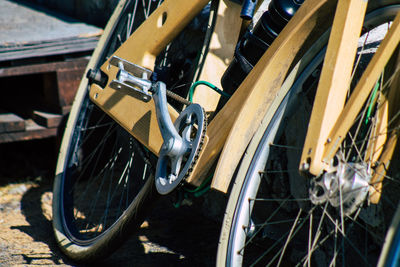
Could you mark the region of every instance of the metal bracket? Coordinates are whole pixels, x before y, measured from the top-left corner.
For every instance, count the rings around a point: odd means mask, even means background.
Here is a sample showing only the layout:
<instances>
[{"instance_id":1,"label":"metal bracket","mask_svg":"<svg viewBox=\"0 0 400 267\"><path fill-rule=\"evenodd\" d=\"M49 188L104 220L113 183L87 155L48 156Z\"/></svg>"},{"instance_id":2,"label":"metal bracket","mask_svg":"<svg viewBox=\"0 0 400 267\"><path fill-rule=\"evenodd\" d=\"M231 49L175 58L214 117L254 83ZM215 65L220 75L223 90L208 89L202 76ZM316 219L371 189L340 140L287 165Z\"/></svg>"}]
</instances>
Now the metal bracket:
<instances>
[{"instance_id":1,"label":"metal bracket","mask_svg":"<svg viewBox=\"0 0 400 267\"><path fill-rule=\"evenodd\" d=\"M110 60L109 64L120 68L116 76L116 80L111 81L109 86L115 90L119 90L124 89L130 92L130 96L131 95L136 98L145 102L149 102L153 96L149 92L152 86L152 83L149 79L152 73L152 71L135 64L134 64L116 56L113 56Z\"/></svg>"},{"instance_id":2,"label":"metal bracket","mask_svg":"<svg viewBox=\"0 0 400 267\"><path fill-rule=\"evenodd\" d=\"M109 64L118 67L120 67L122 63L122 68L133 75L140 78L148 80L151 76L152 75L152 71L148 69L130 62L117 56L114 56L110 59Z\"/></svg>"}]
</instances>

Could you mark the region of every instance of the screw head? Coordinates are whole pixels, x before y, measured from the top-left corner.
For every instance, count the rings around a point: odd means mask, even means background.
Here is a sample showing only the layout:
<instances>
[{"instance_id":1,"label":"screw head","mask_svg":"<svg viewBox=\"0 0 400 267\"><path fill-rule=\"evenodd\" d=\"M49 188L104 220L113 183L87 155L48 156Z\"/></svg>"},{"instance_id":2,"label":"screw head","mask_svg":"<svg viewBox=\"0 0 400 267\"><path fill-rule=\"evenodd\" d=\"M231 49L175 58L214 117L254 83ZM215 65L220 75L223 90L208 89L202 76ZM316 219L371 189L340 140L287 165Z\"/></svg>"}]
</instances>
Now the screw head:
<instances>
[{"instance_id":1,"label":"screw head","mask_svg":"<svg viewBox=\"0 0 400 267\"><path fill-rule=\"evenodd\" d=\"M300 167L300 170L303 171L308 171L310 167L311 166L307 163L302 163Z\"/></svg>"}]
</instances>

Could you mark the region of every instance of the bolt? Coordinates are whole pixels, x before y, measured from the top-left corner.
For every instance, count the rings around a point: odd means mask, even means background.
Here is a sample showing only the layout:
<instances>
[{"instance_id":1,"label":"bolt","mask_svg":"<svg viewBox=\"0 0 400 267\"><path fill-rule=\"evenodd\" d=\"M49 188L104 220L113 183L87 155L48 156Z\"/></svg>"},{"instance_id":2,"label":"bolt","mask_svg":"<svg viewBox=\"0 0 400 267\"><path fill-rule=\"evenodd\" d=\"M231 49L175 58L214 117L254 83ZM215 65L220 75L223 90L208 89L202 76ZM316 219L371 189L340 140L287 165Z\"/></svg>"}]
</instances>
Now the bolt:
<instances>
[{"instance_id":1,"label":"bolt","mask_svg":"<svg viewBox=\"0 0 400 267\"><path fill-rule=\"evenodd\" d=\"M311 166L307 163L302 163L300 169L302 171L308 171L310 167Z\"/></svg>"},{"instance_id":2,"label":"bolt","mask_svg":"<svg viewBox=\"0 0 400 267\"><path fill-rule=\"evenodd\" d=\"M169 183L172 184L177 178L178 177L174 174L169 174L168 179L169 177Z\"/></svg>"}]
</instances>

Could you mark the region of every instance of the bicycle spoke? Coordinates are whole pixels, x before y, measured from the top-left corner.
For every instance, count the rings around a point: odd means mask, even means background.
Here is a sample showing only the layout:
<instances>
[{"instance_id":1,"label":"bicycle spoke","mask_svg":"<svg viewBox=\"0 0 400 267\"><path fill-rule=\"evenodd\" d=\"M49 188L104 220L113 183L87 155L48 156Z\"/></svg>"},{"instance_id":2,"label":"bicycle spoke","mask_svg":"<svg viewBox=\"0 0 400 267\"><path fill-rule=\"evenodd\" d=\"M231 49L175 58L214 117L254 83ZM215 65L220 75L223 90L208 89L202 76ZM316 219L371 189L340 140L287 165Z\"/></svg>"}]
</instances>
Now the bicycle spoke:
<instances>
[{"instance_id":1,"label":"bicycle spoke","mask_svg":"<svg viewBox=\"0 0 400 267\"><path fill-rule=\"evenodd\" d=\"M281 237L278 241L274 243L275 244L255 261L252 265L253 266L259 262L266 255L278 244L287 236L288 236L286 242L284 243L288 243L290 240L290 238L297 234L297 233L305 223L311 214L309 213L306 218L302 219L301 223L298 226L297 225L299 221L299 217L303 211L299 210L298 215L295 220L290 230ZM266 266L270 266L275 261L278 256L282 255L282 250L283 252L284 248L283 246L275 255ZM297 226L297 228L295 230L296 225Z\"/></svg>"},{"instance_id":2,"label":"bicycle spoke","mask_svg":"<svg viewBox=\"0 0 400 267\"><path fill-rule=\"evenodd\" d=\"M93 220L94 213L96 209L97 203L100 197L102 191L101 190L105 181L108 180L111 184L112 180L112 175L110 175L110 170L111 172L113 171L113 167L118 158L119 154L120 154L122 149L120 147L117 152L116 149L116 145L114 145L114 156L110 162L110 167L106 169L107 170L103 172L103 174L99 188L96 193L95 197L92 201L92 204L90 210L90 214L88 218L88 222L92 222ZM109 188L108 195L110 192L112 187L109 183ZM84 195L86 195L87 191L89 188L87 185L87 188L83 194Z\"/></svg>"},{"instance_id":3,"label":"bicycle spoke","mask_svg":"<svg viewBox=\"0 0 400 267\"><path fill-rule=\"evenodd\" d=\"M300 151L302 148L300 147L291 146L276 144L271 143L268 145L281 148L289 149L298 150Z\"/></svg>"},{"instance_id":4,"label":"bicycle spoke","mask_svg":"<svg viewBox=\"0 0 400 267\"><path fill-rule=\"evenodd\" d=\"M293 235L297 233L297 230L294 234L295 227L297 224L299 220L300 216L302 212L302 210L300 209L296 218L291 229L290 230L289 234L280 254L280 257L278 261L277 266L280 266L283 256L284 255L289 242L291 239ZM312 220L312 213L310 213L310 223Z\"/></svg>"},{"instance_id":5,"label":"bicycle spoke","mask_svg":"<svg viewBox=\"0 0 400 267\"><path fill-rule=\"evenodd\" d=\"M268 223L271 218L273 218L274 215L278 213L279 209L286 203L284 202L282 202L278 208L273 212L261 226L253 235L244 245L241 249L239 249L238 253L239 253L244 250L244 249L255 237ZM246 226L243 226L242 229L245 230ZM250 215L249 217L249 221L251 219ZM249 203L251 201L253 201L249 199ZM250 221L248 224L250 225ZM250 206L250 203L249 204ZM250 210L249 211L250 213Z\"/></svg>"}]
</instances>

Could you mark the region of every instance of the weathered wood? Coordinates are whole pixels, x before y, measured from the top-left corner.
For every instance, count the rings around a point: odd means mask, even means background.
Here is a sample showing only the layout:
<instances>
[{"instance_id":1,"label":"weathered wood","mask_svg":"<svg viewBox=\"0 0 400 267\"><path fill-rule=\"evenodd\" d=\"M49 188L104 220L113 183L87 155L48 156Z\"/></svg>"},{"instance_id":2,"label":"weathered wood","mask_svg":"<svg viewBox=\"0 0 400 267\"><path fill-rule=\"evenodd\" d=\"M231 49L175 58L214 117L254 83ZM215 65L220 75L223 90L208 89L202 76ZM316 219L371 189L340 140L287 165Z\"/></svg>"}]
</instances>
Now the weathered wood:
<instances>
[{"instance_id":1,"label":"weathered wood","mask_svg":"<svg viewBox=\"0 0 400 267\"><path fill-rule=\"evenodd\" d=\"M31 4L32 3L17 1L0 1L0 61L4 61L54 55L61 55L69 53L90 51L94 49L102 32L100 28L86 24L68 17L61 15Z\"/></svg>"},{"instance_id":2,"label":"weathered wood","mask_svg":"<svg viewBox=\"0 0 400 267\"><path fill-rule=\"evenodd\" d=\"M0 143L7 143L11 142L29 140L53 137L57 135L57 128L46 128L37 124L31 120L27 120L25 121L26 125L25 131L20 132L8 133L1 133L0 136Z\"/></svg>"},{"instance_id":3,"label":"weathered wood","mask_svg":"<svg viewBox=\"0 0 400 267\"><path fill-rule=\"evenodd\" d=\"M78 58L73 60L38 64L27 65L15 67L11 67L0 69L0 78L13 78L28 75L35 75L39 78L41 82L37 84L29 84L23 86L25 87L29 86L32 91L34 87L37 92L38 96L42 96L43 100L42 101L46 108L50 109L57 113L64 114L68 113L72 104L77 89L84 73L88 60L87 58ZM43 88L36 88L38 84L42 84ZM31 103L32 105L39 103Z\"/></svg>"},{"instance_id":4,"label":"weathered wood","mask_svg":"<svg viewBox=\"0 0 400 267\"><path fill-rule=\"evenodd\" d=\"M97 44L98 40L98 37L94 38L89 38L74 40L65 40L61 42L54 42L51 46L47 45L40 45L30 46L26 45L12 49L0 49L0 61L5 61L21 59L36 57L40 57L56 55L69 54L83 52L89 52L93 50Z\"/></svg>"},{"instance_id":5,"label":"weathered wood","mask_svg":"<svg viewBox=\"0 0 400 267\"><path fill-rule=\"evenodd\" d=\"M15 114L3 111L0 110L0 133L9 132L13 132L24 131L25 129L25 122L22 118Z\"/></svg>"},{"instance_id":6,"label":"weathered wood","mask_svg":"<svg viewBox=\"0 0 400 267\"><path fill-rule=\"evenodd\" d=\"M40 125L45 127L47 128L51 128L58 127L62 120L63 116L59 114L55 114L41 111L35 111L37 110L33 111L33 120Z\"/></svg>"},{"instance_id":7,"label":"weathered wood","mask_svg":"<svg viewBox=\"0 0 400 267\"><path fill-rule=\"evenodd\" d=\"M36 64L20 66L15 67L1 68L0 71L0 77L20 76L23 75L36 74L52 72L60 72L69 70L81 70L85 68L88 62L88 58L77 58L72 60L56 62Z\"/></svg>"}]
</instances>

